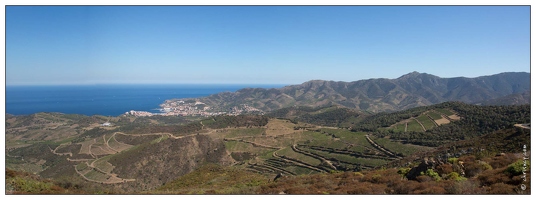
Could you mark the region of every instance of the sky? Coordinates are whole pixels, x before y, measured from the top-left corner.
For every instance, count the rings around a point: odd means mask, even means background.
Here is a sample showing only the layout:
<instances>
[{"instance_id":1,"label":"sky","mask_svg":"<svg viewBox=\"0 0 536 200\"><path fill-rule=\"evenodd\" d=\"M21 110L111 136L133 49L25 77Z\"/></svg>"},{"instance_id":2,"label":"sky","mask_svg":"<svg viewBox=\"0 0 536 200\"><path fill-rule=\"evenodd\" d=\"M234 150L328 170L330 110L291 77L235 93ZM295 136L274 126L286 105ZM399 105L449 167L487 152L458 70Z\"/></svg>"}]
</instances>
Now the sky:
<instances>
[{"instance_id":1,"label":"sky","mask_svg":"<svg viewBox=\"0 0 536 200\"><path fill-rule=\"evenodd\" d=\"M7 85L138 84L204 83L243 84L298 84L311 80L353 81L374 78L396 78L414 71L431 74L441 77L474 77L505 72L530 72L530 6L525 6L6 6L6 65L5 76Z\"/></svg>"}]
</instances>

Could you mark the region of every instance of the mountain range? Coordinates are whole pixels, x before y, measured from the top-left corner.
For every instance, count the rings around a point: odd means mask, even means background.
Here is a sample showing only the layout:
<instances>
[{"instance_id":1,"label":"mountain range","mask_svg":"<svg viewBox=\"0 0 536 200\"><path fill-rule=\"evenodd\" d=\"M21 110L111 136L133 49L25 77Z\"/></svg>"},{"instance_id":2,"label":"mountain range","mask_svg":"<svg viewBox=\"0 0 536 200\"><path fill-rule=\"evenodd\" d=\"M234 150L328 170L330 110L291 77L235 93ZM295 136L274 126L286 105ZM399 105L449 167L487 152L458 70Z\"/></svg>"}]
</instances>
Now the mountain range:
<instances>
[{"instance_id":1,"label":"mountain range","mask_svg":"<svg viewBox=\"0 0 536 200\"><path fill-rule=\"evenodd\" d=\"M277 89L249 88L242 89L235 92L224 92L196 99L214 108L226 109L245 104L264 111L270 111L291 106L312 106L339 105L344 107L372 112L388 112L402 110L420 106L431 105L448 101L459 101L474 104L493 104L495 98L501 104L520 104L527 103L526 99L530 99L530 73L522 72L507 72L493 75L470 78L463 77L443 78L426 73L412 72L395 79L389 79L383 78L362 80L350 82L317 80L308 81L299 85L292 85ZM517 100L509 100L508 94Z\"/></svg>"}]
</instances>

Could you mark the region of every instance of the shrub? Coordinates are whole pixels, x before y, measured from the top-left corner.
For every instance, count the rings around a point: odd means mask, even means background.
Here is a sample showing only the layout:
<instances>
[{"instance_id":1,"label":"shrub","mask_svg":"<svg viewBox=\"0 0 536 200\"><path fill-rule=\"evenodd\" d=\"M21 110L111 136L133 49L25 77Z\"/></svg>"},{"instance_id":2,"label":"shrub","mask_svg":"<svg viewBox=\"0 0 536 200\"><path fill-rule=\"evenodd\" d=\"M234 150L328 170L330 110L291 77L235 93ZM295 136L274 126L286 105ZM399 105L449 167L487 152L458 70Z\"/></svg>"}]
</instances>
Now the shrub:
<instances>
[{"instance_id":1,"label":"shrub","mask_svg":"<svg viewBox=\"0 0 536 200\"><path fill-rule=\"evenodd\" d=\"M392 187L394 191L394 194L408 194L416 189L419 185L420 184L416 181L410 180L409 181L405 181L401 184L396 185ZM427 178L429 178L428 176Z\"/></svg>"},{"instance_id":2,"label":"shrub","mask_svg":"<svg viewBox=\"0 0 536 200\"><path fill-rule=\"evenodd\" d=\"M524 169L530 169L530 162L529 160L523 161L525 160L518 160L518 161L514 163L509 165L505 171L506 172L514 176L520 175L522 174Z\"/></svg>"},{"instance_id":3,"label":"shrub","mask_svg":"<svg viewBox=\"0 0 536 200\"><path fill-rule=\"evenodd\" d=\"M412 169L410 168L401 168L396 172L399 174L403 177L405 177L407 173Z\"/></svg>"},{"instance_id":4,"label":"shrub","mask_svg":"<svg viewBox=\"0 0 536 200\"><path fill-rule=\"evenodd\" d=\"M447 193L445 189L441 187L437 186L430 186L432 187L428 187L423 190L417 190L412 193L416 194L445 194Z\"/></svg>"},{"instance_id":5,"label":"shrub","mask_svg":"<svg viewBox=\"0 0 536 200\"><path fill-rule=\"evenodd\" d=\"M518 157L515 156L515 154L508 153L503 156L498 156L491 158L492 159L488 162L494 169L499 168L505 167L512 163L514 163L517 159L518 161Z\"/></svg>"},{"instance_id":6,"label":"shrub","mask_svg":"<svg viewBox=\"0 0 536 200\"><path fill-rule=\"evenodd\" d=\"M354 172L354 175L359 177L363 177L364 175L360 172Z\"/></svg>"},{"instance_id":7,"label":"shrub","mask_svg":"<svg viewBox=\"0 0 536 200\"><path fill-rule=\"evenodd\" d=\"M497 183L492 185L491 186L491 190L488 192L491 194L515 194L515 189L514 191L515 186L510 185L503 183Z\"/></svg>"},{"instance_id":8,"label":"shrub","mask_svg":"<svg viewBox=\"0 0 536 200\"><path fill-rule=\"evenodd\" d=\"M456 164L458 162L458 158L452 157L453 158L448 158L448 162L452 164Z\"/></svg>"},{"instance_id":9,"label":"shrub","mask_svg":"<svg viewBox=\"0 0 536 200\"><path fill-rule=\"evenodd\" d=\"M433 178L425 175L421 175L417 177L416 176L416 180L421 183L428 182L433 180Z\"/></svg>"},{"instance_id":10,"label":"shrub","mask_svg":"<svg viewBox=\"0 0 536 200\"><path fill-rule=\"evenodd\" d=\"M467 180L467 178L461 176L456 172L452 172L450 173L444 178L448 180L463 181Z\"/></svg>"},{"instance_id":11,"label":"shrub","mask_svg":"<svg viewBox=\"0 0 536 200\"><path fill-rule=\"evenodd\" d=\"M366 183L363 183L356 185L357 186L353 189L346 192L349 194L385 194L386 186L387 185L381 184L374 184Z\"/></svg>"},{"instance_id":12,"label":"shrub","mask_svg":"<svg viewBox=\"0 0 536 200\"><path fill-rule=\"evenodd\" d=\"M428 169L424 172L421 172L421 175L425 175L430 177L437 181L441 180L441 178L437 172L436 172L432 169Z\"/></svg>"},{"instance_id":13,"label":"shrub","mask_svg":"<svg viewBox=\"0 0 536 200\"><path fill-rule=\"evenodd\" d=\"M454 171L452 165L450 164L441 164L443 165L438 165L436 168L437 172L440 174L448 174Z\"/></svg>"},{"instance_id":14,"label":"shrub","mask_svg":"<svg viewBox=\"0 0 536 200\"><path fill-rule=\"evenodd\" d=\"M501 173L506 170L504 168L500 168L502 169L490 170L486 171L482 173L478 176L478 180L480 181L482 185L487 186L494 185L492 184L499 183L503 183L507 182L511 180L506 173Z\"/></svg>"},{"instance_id":15,"label":"shrub","mask_svg":"<svg viewBox=\"0 0 536 200\"><path fill-rule=\"evenodd\" d=\"M481 161L476 161L472 162L470 161L465 163L465 172L467 177L471 177L475 176L483 171L492 169L491 165L488 164L488 163Z\"/></svg>"}]
</instances>

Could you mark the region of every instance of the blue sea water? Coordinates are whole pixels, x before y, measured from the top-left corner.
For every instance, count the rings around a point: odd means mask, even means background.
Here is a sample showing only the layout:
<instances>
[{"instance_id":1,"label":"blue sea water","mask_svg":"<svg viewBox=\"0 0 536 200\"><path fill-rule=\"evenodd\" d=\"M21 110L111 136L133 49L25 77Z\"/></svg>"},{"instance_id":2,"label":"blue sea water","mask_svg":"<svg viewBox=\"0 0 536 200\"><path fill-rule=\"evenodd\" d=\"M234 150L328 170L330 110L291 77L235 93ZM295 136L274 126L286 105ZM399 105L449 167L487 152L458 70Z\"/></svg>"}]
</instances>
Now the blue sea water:
<instances>
[{"instance_id":1,"label":"blue sea water","mask_svg":"<svg viewBox=\"0 0 536 200\"><path fill-rule=\"evenodd\" d=\"M249 87L254 88L279 88L284 86L282 85L186 85L105 85L51 86L6 86L6 113L17 115L24 115L42 112L57 112L71 114L117 116L131 110L155 112L159 112L159 105L168 99L179 98L189 98L202 97L226 91L234 92L240 89Z\"/></svg>"}]
</instances>

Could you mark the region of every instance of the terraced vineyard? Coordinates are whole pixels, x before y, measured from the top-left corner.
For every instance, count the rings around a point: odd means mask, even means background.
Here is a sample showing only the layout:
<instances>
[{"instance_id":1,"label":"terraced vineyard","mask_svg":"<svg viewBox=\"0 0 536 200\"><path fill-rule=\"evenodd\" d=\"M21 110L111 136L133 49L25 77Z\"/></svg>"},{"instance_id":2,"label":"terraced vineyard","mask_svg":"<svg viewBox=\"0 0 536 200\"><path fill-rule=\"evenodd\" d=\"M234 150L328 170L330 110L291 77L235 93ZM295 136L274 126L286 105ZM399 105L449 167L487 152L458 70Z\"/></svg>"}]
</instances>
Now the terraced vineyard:
<instances>
[{"instance_id":1,"label":"terraced vineyard","mask_svg":"<svg viewBox=\"0 0 536 200\"><path fill-rule=\"evenodd\" d=\"M375 138L371 136L375 142L384 147L394 152L401 154L401 156L408 156L414 153L419 152L427 151L432 149L434 148L429 147L413 145L406 144L402 144L398 142L395 142L387 138Z\"/></svg>"},{"instance_id":2,"label":"terraced vineyard","mask_svg":"<svg viewBox=\"0 0 536 200\"><path fill-rule=\"evenodd\" d=\"M265 128L265 132L253 129L233 128L218 132L219 137L223 137L228 151L237 157L247 152L254 156L241 162L237 166L252 171L265 174L276 174L280 173L290 175L298 174L323 173L334 171L358 171L377 167L400 158L400 155L407 155L419 150L424 150L417 147L390 141L381 137L380 141L375 143L376 138L370 138L366 132L352 132L346 129L308 125L307 130L292 128L297 125L285 120L271 119ZM430 121L428 125L434 125Z\"/></svg>"},{"instance_id":3,"label":"terraced vineyard","mask_svg":"<svg viewBox=\"0 0 536 200\"><path fill-rule=\"evenodd\" d=\"M413 117L410 121L410 122L407 123L407 127L406 131L413 131L417 132L424 131L424 130L418 121L416 121Z\"/></svg>"},{"instance_id":4,"label":"terraced vineyard","mask_svg":"<svg viewBox=\"0 0 536 200\"><path fill-rule=\"evenodd\" d=\"M433 129L441 125L450 123L452 121L460 119L458 115L452 111L445 109L439 109L435 110L429 110L422 113L416 117L412 117L408 119L403 120L395 124L394 124L387 128L381 128L378 130L391 130L395 132L406 132L410 131L417 132L422 132Z\"/></svg>"},{"instance_id":5,"label":"terraced vineyard","mask_svg":"<svg viewBox=\"0 0 536 200\"><path fill-rule=\"evenodd\" d=\"M64 142L50 146L49 150L54 154L70 162L75 171L79 176L87 181L104 184L114 184L135 181L125 173L119 169L121 177L113 172L119 166L114 166L120 156L124 161L124 152L138 151L141 146L155 144L171 139L176 139L198 134L208 135L215 140L222 140L227 151L236 162L236 167L264 174L279 174L294 175L316 173L325 173L333 171L358 171L377 167L398 159L402 156L424 149L417 146L394 142L387 138L378 138L372 137L367 132L353 132L348 129L315 125L284 119L271 118L262 126L252 126L248 125L238 126L227 126L221 120L233 120L230 118L211 118L200 121L201 129L187 135L176 136L170 133L162 132L134 133L130 134L101 130L97 127L84 133L84 139L71 142L72 138ZM423 127L433 129L436 125L433 120L445 120L451 116L455 118L452 114L442 110L426 112L417 117L408 119L393 125L391 129L401 131L423 131Z\"/></svg>"},{"instance_id":6,"label":"terraced vineyard","mask_svg":"<svg viewBox=\"0 0 536 200\"><path fill-rule=\"evenodd\" d=\"M436 127L435 123L431 120L430 119L426 114L424 114L420 115L420 116L416 118L422 125L427 130L429 130Z\"/></svg>"}]
</instances>

